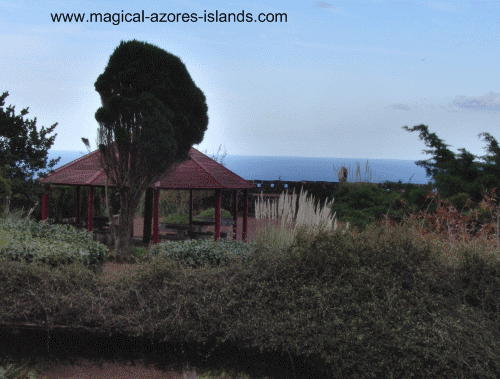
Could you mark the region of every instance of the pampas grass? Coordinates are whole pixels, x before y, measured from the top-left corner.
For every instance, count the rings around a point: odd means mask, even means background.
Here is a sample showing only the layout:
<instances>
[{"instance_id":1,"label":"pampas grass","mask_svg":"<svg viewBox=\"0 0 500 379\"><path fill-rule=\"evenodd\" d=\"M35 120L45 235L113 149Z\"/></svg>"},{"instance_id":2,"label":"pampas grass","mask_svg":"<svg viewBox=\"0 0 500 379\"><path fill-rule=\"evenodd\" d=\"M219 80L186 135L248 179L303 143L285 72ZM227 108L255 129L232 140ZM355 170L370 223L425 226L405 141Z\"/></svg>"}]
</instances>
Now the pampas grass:
<instances>
[{"instance_id":1,"label":"pampas grass","mask_svg":"<svg viewBox=\"0 0 500 379\"><path fill-rule=\"evenodd\" d=\"M283 192L277 200L264 200L262 195L256 200L255 207L255 219L261 221L259 230L260 234L256 237L256 241L280 249L285 248L291 245L299 230L305 230L308 234L315 235L323 230L336 230L338 227L335 215L331 213L331 206L334 200L329 201L327 198L322 207L319 201L315 201L314 197L302 189L298 198L295 191L291 194Z\"/></svg>"}]
</instances>

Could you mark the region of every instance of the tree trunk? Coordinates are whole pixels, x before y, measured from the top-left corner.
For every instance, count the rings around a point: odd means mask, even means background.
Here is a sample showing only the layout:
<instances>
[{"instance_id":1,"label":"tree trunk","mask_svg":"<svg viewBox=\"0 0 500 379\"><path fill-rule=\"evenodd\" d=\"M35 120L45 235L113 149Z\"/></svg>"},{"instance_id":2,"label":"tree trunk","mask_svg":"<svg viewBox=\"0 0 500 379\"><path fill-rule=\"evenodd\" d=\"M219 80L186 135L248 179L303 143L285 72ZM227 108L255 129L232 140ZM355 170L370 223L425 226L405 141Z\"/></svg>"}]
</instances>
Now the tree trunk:
<instances>
[{"instance_id":1,"label":"tree trunk","mask_svg":"<svg viewBox=\"0 0 500 379\"><path fill-rule=\"evenodd\" d=\"M115 251L117 256L131 256L131 235L135 212L139 202L141 195L140 191L138 191L134 194L128 187L127 189L120 194L120 201L119 224L116 231L115 240Z\"/></svg>"}]
</instances>

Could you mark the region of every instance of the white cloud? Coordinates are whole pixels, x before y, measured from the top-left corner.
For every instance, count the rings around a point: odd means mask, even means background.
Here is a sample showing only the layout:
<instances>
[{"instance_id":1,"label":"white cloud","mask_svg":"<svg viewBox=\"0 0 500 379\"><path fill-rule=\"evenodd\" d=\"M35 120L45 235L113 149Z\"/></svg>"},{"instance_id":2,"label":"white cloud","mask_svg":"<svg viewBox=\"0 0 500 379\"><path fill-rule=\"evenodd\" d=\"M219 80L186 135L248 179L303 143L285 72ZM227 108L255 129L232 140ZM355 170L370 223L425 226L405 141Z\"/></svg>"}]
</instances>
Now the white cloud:
<instances>
[{"instance_id":1,"label":"white cloud","mask_svg":"<svg viewBox=\"0 0 500 379\"><path fill-rule=\"evenodd\" d=\"M458 96L452 104L456 105L461 108L473 109L480 110L495 110L500 111L500 93L496 93L491 91L486 95L474 97Z\"/></svg>"}]
</instances>

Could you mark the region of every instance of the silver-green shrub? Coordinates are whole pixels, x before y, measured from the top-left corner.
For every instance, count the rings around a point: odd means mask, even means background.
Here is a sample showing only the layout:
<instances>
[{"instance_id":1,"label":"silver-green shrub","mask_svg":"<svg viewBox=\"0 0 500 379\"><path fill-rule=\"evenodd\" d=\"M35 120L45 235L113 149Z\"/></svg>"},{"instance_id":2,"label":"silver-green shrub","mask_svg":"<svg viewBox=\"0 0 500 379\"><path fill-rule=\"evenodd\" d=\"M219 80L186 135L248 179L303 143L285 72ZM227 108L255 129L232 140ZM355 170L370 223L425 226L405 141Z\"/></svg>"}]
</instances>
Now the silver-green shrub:
<instances>
[{"instance_id":1,"label":"silver-green shrub","mask_svg":"<svg viewBox=\"0 0 500 379\"><path fill-rule=\"evenodd\" d=\"M214 267L226 265L232 261L237 260L246 261L250 259L252 255L252 246L241 241L221 240L216 242L211 240L187 240L185 241L169 241L157 244L151 247L149 252L153 260L160 258L164 258L179 261L181 264L192 267L197 267L207 265Z\"/></svg>"},{"instance_id":2,"label":"silver-green shrub","mask_svg":"<svg viewBox=\"0 0 500 379\"><path fill-rule=\"evenodd\" d=\"M6 218L0 220L0 232L2 239L0 246L0 258L11 260L22 261L29 263L44 263L52 265L65 264L76 262L80 262L90 268L101 266L106 262L108 255L108 250L104 245L92 240L91 236L84 230L79 230L68 226L51 224L46 222L38 222L31 220Z\"/></svg>"}]
</instances>

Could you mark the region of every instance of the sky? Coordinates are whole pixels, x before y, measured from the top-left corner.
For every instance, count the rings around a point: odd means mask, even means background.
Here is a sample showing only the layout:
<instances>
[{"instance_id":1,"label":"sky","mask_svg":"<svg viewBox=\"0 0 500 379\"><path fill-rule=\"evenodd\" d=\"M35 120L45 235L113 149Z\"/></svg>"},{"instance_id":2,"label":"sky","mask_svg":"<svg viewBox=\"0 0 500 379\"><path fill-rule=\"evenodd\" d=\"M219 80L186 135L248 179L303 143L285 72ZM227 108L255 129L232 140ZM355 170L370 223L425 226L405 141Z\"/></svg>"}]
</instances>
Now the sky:
<instances>
[{"instance_id":1,"label":"sky","mask_svg":"<svg viewBox=\"0 0 500 379\"><path fill-rule=\"evenodd\" d=\"M270 1L264 2L184 1L68 1L0 0L0 93L9 92L5 105L15 105L17 112L29 106L29 118L37 117L37 126L48 127L57 122L54 150L86 151L80 137L89 138L93 150L96 146L98 124L93 116L102 103L93 85L120 41L135 39L153 44L181 58L197 86L204 92L207 99L209 123L199 150L214 154L220 145L230 155L317 157L375 159L426 159L424 142L416 134L403 131L402 126L426 125L456 151L461 148L482 156L486 145L477 135L486 131L500 140L500 84L499 80L500 36L500 1L332 1ZM229 14L251 14L254 21L262 12L269 20L281 18L281 22L209 22L210 13ZM189 21L169 22L121 22L122 16L144 12L145 16L156 14L165 21L185 12ZM63 13L85 13L85 22L52 22L53 15ZM109 22L88 22L91 13L109 14ZM191 17L195 13L198 18L195 23Z\"/></svg>"}]
</instances>

